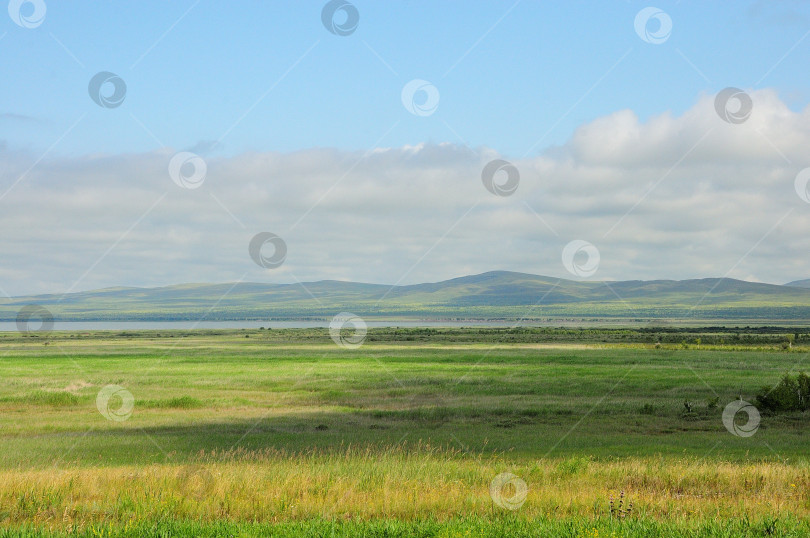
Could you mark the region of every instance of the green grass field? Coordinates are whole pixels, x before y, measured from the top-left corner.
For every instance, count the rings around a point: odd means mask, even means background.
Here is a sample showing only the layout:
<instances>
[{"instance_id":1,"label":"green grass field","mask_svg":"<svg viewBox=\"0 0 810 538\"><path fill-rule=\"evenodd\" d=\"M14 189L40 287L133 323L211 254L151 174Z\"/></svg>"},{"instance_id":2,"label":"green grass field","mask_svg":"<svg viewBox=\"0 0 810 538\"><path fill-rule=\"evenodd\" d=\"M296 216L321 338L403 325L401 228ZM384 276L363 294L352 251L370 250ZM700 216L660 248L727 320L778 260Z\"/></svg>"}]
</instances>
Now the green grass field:
<instances>
[{"instance_id":1,"label":"green grass field","mask_svg":"<svg viewBox=\"0 0 810 538\"><path fill-rule=\"evenodd\" d=\"M720 419L725 406L739 397L751 402L762 385L776 383L784 372L810 369L803 346L782 347L780 335L718 343L708 332L657 344L637 335L626 338L621 331L511 334L458 329L443 331L372 331L360 349L339 348L323 330L106 333L56 333L37 338L8 333L0 337L0 503L1 536L259 536L549 536L805 536L810 534L810 451L807 447L807 413L763 414L759 428L750 438L730 434ZM513 510L499 506L489 489L494 478L505 471L527 484L525 499ZM105 403L96 400L107 385L124 387ZM499 494L507 501L521 496L512 481ZM131 409L119 409L131 393ZM623 512L616 508L623 491Z\"/></svg>"}]
</instances>

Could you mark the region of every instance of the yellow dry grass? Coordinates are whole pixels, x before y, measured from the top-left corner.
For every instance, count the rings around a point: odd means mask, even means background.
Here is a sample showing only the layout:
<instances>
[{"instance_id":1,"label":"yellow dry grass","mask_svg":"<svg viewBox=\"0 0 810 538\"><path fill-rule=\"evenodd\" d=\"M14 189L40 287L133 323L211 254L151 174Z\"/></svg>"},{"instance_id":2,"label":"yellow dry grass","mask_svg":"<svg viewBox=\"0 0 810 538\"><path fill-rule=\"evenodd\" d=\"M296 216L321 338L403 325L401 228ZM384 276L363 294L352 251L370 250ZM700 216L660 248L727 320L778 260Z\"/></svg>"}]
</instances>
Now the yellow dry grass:
<instances>
[{"instance_id":1,"label":"yellow dry grass","mask_svg":"<svg viewBox=\"0 0 810 538\"><path fill-rule=\"evenodd\" d=\"M497 474L509 471L528 483L526 502L515 512L520 516L598 516L607 513L609 498L623 491L627 502L632 502L634 515L663 519L788 516L810 517L810 468L777 463L723 463L690 460L649 458L596 461L587 459L510 461L501 457L481 457L423 446L420 450L384 449L351 449L330 453L286 454L278 452L213 454L197 458L197 463L0 471L0 505L5 509L8 523L31 522L67 527L97 522L120 522L159 518L277 522L315 517L361 518L396 517L406 519L433 517L441 519L472 514L484 515L503 510L492 503L489 484Z\"/></svg>"}]
</instances>

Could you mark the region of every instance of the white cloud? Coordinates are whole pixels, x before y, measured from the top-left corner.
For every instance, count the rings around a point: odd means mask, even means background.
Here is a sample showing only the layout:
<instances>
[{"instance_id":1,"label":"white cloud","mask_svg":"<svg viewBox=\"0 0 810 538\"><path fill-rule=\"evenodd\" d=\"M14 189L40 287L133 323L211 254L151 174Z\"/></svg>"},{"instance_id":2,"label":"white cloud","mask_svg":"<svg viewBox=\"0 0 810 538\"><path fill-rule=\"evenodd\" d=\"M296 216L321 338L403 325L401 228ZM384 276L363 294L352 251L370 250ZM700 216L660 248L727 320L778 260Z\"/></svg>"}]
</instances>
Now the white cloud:
<instances>
[{"instance_id":1,"label":"white cloud","mask_svg":"<svg viewBox=\"0 0 810 538\"><path fill-rule=\"evenodd\" d=\"M501 199L486 191L480 177L482 166L499 155L490 148L471 149L452 144L426 144L361 152L313 149L289 153L249 153L227 158L207 155L208 175L199 190L182 190L171 181L167 168L174 151L166 149L146 154L92 155L79 158L48 158L36 165L0 203L0 225L3 229L0 287L13 294L79 290L122 285L154 286L185 282L264 281L343 279L388 283L432 281L498 268L567 277L560 258L563 246L573 239L585 239L600 248L601 265L594 278L623 279L688 278L726 275L775 283L810 277L805 255L810 249L810 206L796 196L792 182L799 171L810 164L810 108L794 113L771 91L751 92L755 108L747 122L735 126L722 121L714 111L713 96L703 96L683 116L662 115L642 121L631 111L619 111L580 127L568 143L527 159L510 159L522 173L517 193ZM254 265L246 249L251 237L259 231L271 231L286 239L289 254L282 268L270 272ZM0 147L3 164L0 191L5 192L38 158Z\"/></svg>"}]
</instances>

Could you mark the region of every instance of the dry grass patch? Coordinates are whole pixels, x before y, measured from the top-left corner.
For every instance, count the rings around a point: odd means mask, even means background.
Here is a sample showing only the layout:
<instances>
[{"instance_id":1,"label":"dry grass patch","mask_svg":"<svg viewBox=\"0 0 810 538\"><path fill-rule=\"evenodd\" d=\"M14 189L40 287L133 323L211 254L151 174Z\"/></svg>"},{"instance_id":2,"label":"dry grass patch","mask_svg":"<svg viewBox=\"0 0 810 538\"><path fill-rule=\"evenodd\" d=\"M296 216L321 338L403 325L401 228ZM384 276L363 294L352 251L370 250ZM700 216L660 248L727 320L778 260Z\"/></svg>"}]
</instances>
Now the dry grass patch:
<instances>
[{"instance_id":1,"label":"dry grass patch","mask_svg":"<svg viewBox=\"0 0 810 538\"><path fill-rule=\"evenodd\" d=\"M489 484L497 474L508 471L525 480L529 487L526 502L514 513L519 517L609 517L609 498L623 491L626 499L634 504L633 517L667 520L686 518L810 517L810 469L778 463L714 463L669 459L627 459L619 461L594 461L589 459L505 461L498 457L484 458L423 446L419 450L351 448L342 451L290 454L269 450L261 452L240 451L199 456L196 463L73 469L2 471L0 475L0 501L3 522L12 524L26 522L70 525L166 518L211 521L215 520L280 522L318 518L395 518L407 520L426 518L448 519L470 515L488 516L503 512L490 498Z\"/></svg>"}]
</instances>

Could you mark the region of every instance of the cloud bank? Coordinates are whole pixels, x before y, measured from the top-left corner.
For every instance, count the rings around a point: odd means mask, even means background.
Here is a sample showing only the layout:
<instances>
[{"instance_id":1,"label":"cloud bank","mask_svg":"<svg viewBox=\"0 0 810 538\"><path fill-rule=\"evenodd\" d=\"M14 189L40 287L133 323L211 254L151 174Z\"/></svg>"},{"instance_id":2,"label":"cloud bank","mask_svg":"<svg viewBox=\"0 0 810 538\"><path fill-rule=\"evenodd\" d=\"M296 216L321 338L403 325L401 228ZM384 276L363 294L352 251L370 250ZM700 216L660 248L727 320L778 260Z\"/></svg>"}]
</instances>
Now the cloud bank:
<instances>
[{"instance_id":1,"label":"cloud bank","mask_svg":"<svg viewBox=\"0 0 810 538\"><path fill-rule=\"evenodd\" d=\"M286 282L334 279L400 284L431 281L499 269L575 278L562 266L561 251L572 240L585 240L599 248L600 264L592 279L676 279L723 276L778 283L810 277L810 205L798 195L793 181L810 163L810 107L792 112L772 90L752 91L753 110L744 124L728 124L715 113L714 96L704 95L681 117L665 113L642 122L631 110L621 110L581 126L564 146L549 148L537 157L504 156L489 148L470 148L448 143L374 149L368 152L310 149L292 153L261 152L227 157L203 155L206 168L203 184L191 190L177 185L169 175L169 162L179 150L166 148L151 153L43 158L0 145L0 223L3 229L0 285L8 294L60 293L114 286L158 286L178 283L235 281ZM283 266L268 271L254 263L247 250L252 236L267 230L285 240L289 251ZM481 170L495 158L511 162L521 174L518 188L510 196L497 196L483 186Z\"/></svg>"}]
</instances>

